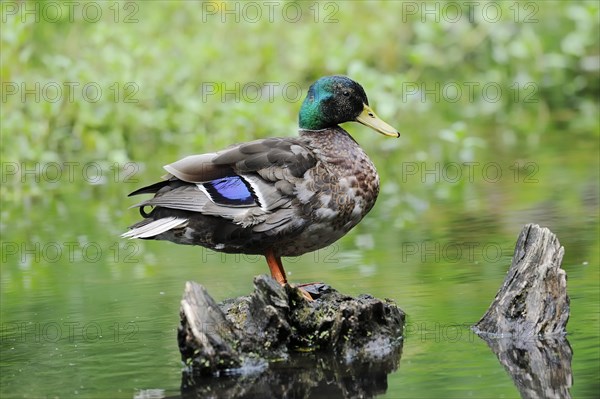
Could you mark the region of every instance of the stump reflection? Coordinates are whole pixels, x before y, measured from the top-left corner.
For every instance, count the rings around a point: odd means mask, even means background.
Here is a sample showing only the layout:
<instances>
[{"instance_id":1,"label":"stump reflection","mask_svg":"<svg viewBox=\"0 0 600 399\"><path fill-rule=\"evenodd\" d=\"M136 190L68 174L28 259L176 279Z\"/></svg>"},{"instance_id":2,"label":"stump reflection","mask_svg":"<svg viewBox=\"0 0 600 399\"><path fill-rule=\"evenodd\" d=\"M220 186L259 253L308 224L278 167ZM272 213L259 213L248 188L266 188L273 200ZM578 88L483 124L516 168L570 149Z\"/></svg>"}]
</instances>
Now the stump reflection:
<instances>
[{"instance_id":1,"label":"stump reflection","mask_svg":"<svg viewBox=\"0 0 600 399\"><path fill-rule=\"evenodd\" d=\"M326 398L371 398L387 392L387 375L398 369L402 348L401 343L385 358L366 361L356 361L348 363L343 359L330 354L314 353L292 353L288 360L268 363L265 370L258 370L254 373L223 376L219 378L203 377L196 377L184 370L182 376L181 394L183 398Z\"/></svg>"},{"instance_id":2,"label":"stump reflection","mask_svg":"<svg viewBox=\"0 0 600 399\"><path fill-rule=\"evenodd\" d=\"M573 352L567 339L563 337L539 339L533 337L528 340L509 338L498 338L481 336L496 355L499 361L510 375L522 398L526 399L533 398L546 398L567 399L571 398L569 390L573 382L571 364Z\"/></svg>"}]
</instances>

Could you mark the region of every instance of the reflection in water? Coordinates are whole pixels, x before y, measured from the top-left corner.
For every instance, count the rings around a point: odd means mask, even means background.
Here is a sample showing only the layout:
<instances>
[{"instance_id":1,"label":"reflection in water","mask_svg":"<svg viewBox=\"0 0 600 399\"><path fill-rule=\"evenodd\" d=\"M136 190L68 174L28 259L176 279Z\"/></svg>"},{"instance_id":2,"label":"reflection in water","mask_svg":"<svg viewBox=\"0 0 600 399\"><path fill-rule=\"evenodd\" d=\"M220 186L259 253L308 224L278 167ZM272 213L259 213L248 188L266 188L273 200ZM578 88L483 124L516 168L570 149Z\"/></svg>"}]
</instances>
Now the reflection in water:
<instances>
[{"instance_id":1,"label":"reflection in water","mask_svg":"<svg viewBox=\"0 0 600 399\"><path fill-rule=\"evenodd\" d=\"M349 362L336 356L313 353L294 353L287 361L271 362L264 372L252 375L243 374L214 378L204 378L194 379L184 370L182 377L181 394L183 398L288 398L371 398L387 391L387 376L398 368L402 349L402 342L386 357L374 360Z\"/></svg>"},{"instance_id":2,"label":"reflection in water","mask_svg":"<svg viewBox=\"0 0 600 399\"><path fill-rule=\"evenodd\" d=\"M537 338L531 337L530 339L498 338L484 335L480 335L496 355L500 362L511 376L522 398L546 398L567 399L571 398L570 389L573 381L571 367L571 363L573 352L567 339L563 336L551 338Z\"/></svg>"}]
</instances>

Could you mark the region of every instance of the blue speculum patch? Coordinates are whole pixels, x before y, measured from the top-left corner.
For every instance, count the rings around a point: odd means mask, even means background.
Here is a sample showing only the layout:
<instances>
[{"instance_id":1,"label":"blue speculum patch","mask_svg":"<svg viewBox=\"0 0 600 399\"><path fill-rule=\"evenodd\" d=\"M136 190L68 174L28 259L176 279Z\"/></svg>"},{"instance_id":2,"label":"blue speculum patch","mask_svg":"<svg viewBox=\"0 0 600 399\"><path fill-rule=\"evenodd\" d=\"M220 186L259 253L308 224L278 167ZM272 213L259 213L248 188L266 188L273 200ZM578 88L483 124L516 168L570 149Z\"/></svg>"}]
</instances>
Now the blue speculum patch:
<instances>
[{"instance_id":1,"label":"blue speculum patch","mask_svg":"<svg viewBox=\"0 0 600 399\"><path fill-rule=\"evenodd\" d=\"M215 203L224 205L235 206L254 205L255 201L249 186L240 176L230 176L223 178L214 180L203 184Z\"/></svg>"}]
</instances>

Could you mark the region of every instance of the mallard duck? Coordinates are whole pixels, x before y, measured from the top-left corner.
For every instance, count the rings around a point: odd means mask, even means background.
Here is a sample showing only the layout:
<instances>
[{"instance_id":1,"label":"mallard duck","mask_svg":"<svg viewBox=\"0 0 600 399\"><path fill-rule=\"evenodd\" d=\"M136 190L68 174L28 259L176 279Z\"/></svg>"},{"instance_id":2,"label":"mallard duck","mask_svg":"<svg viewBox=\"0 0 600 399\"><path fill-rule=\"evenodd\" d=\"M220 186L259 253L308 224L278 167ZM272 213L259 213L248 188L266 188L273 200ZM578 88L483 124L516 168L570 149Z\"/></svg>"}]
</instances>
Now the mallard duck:
<instances>
[{"instance_id":1,"label":"mallard duck","mask_svg":"<svg viewBox=\"0 0 600 399\"><path fill-rule=\"evenodd\" d=\"M356 121L386 136L399 137L400 133L378 117L370 107L363 86L345 76L326 76L311 85L299 113L299 137L269 138L233 145L221 151L189 156L163 167L167 172L162 181L137 190L128 195L154 194L153 198L135 204L144 219L130 227L123 237L172 241L179 244L198 245L222 252L264 255L273 278L283 285L288 282L280 257L297 256L326 247L343 236L361 221L374 205L379 191L379 178L375 166L358 144L339 124L345 122Z\"/></svg>"}]
</instances>

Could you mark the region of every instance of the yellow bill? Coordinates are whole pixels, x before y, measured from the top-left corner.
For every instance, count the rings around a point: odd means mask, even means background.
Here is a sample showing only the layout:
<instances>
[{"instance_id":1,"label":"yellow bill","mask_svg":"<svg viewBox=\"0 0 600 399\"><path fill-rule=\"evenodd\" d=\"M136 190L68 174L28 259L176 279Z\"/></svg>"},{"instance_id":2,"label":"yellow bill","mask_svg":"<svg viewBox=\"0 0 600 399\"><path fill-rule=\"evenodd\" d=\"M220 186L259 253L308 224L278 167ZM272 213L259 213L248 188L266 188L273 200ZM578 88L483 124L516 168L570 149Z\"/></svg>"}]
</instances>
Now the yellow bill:
<instances>
[{"instance_id":1,"label":"yellow bill","mask_svg":"<svg viewBox=\"0 0 600 399\"><path fill-rule=\"evenodd\" d=\"M400 133L394 128L387 123L380 119L368 105L364 104L364 108L360 115L356 119L356 121L375 130L376 131L384 135L392 137L400 137Z\"/></svg>"}]
</instances>

